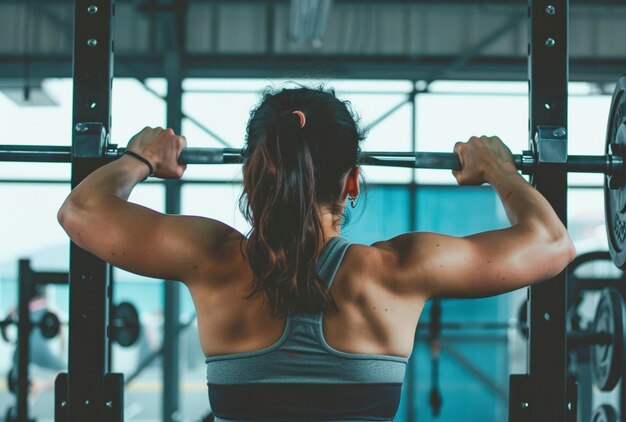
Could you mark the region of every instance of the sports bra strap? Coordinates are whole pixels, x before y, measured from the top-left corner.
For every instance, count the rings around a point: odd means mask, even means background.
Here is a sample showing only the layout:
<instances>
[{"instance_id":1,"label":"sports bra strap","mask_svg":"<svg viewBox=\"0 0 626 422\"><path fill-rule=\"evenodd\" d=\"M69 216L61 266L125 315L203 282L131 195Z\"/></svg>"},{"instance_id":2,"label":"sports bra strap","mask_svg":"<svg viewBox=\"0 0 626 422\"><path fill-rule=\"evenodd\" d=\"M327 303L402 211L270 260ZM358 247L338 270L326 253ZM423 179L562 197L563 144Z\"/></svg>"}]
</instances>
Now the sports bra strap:
<instances>
[{"instance_id":1,"label":"sports bra strap","mask_svg":"<svg viewBox=\"0 0 626 422\"><path fill-rule=\"evenodd\" d=\"M347 240L341 237L333 237L326 244L321 254L317 264L317 269L321 278L326 281L329 289L331 287L337 272L345 254L350 244Z\"/></svg>"}]
</instances>

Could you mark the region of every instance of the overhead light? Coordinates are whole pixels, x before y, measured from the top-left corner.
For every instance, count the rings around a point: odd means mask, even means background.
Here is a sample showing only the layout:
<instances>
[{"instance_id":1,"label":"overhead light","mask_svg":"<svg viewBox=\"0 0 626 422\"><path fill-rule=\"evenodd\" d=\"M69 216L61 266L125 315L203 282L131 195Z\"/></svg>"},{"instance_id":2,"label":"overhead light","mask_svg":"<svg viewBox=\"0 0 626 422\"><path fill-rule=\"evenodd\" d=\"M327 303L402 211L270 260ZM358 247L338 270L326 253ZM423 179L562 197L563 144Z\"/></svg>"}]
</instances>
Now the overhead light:
<instances>
[{"instance_id":1,"label":"overhead light","mask_svg":"<svg viewBox=\"0 0 626 422\"><path fill-rule=\"evenodd\" d=\"M26 85L24 80L0 80L0 92L3 94L16 105L22 107L32 107L55 106L59 104L51 97L50 97L43 87L40 80L39 82L32 81Z\"/></svg>"},{"instance_id":2,"label":"overhead light","mask_svg":"<svg viewBox=\"0 0 626 422\"><path fill-rule=\"evenodd\" d=\"M306 42L310 43L317 48L321 47L326 28L332 0L291 0L290 34L293 40L300 42Z\"/></svg>"}]
</instances>

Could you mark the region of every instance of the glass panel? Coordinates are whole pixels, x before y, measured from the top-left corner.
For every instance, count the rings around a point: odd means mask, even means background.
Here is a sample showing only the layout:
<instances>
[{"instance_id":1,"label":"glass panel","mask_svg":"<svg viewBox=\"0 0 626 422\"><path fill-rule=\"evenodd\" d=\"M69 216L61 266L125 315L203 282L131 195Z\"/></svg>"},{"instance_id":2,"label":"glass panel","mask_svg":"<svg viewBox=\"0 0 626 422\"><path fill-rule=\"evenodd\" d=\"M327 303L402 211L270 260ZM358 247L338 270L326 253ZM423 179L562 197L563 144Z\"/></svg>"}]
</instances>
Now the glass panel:
<instances>
[{"instance_id":1,"label":"glass panel","mask_svg":"<svg viewBox=\"0 0 626 422\"><path fill-rule=\"evenodd\" d=\"M165 127L165 112L166 106L165 101L150 92L143 86L141 82L135 79L123 78L115 78L113 83L112 96L112 111L111 142L117 144L121 147L125 147L132 136L147 126L160 126ZM158 89L158 84L163 84L163 80L152 80L152 85Z\"/></svg>"},{"instance_id":2,"label":"glass panel","mask_svg":"<svg viewBox=\"0 0 626 422\"><path fill-rule=\"evenodd\" d=\"M3 129L0 135L0 144L35 145L71 145L72 84L70 79L47 79L42 82L41 88L45 96L51 100L52 105L37 105L19 106L0 91L0 115L12 117L3 119Z\"/></svg>"},{"instance_id":3,"label":"glass panel","mask_svg":"<svg viewBox=\"0 0 626 422\"><path fill-rule=\"evenodd\" d=\"M497 135L506 143L514 154L518 154L523 150L528 149L527 131L528 113L528 101L526 96L480 95L450 94L430 94L418 95L417 102L418 123L417 128L417 150L422 151L431 151L452 152L455 142L466 142L471 136L492 135ZM457 184L450 171L444 170L417 170L418 183L438 183Z\"/></svg>"},{"instance_id":4,"label":"glass panel","mask_svg":"<svg viewBox=\"0 0 626 422\"><path fill-rule=\"evenodd\" d=\"M603 250L608 250L608 243L606 235L604 211L604 196L603 189L599 188L588 188L586 189L569 189L568 194L568 228L576 247L577 255L592 251Z\"/></svg>"},{"instance_id":5,"label":"glass panel","mask_svg":"<svg viewBox=\"0 0 626 422\"><path fill-rule=\"evenodd\" d=\"M58 209L69 192L69 185L19 184L0 184L0 195L3 199L3 205L0 209L0 237L4 246L0 251L0 319L4 319L17 305L17 295L18 259L31 259L31 269L38 271L67 271L69 244L67 236L57 222L56 215ZM68 286L46 286L42 296L31 302L32 318L39 318L44 309L54 312L64 324L60 335L47 341L34 333L31 337L31 354L30 377L35 390L30 393L30 404L31 416L37 419L49 419L53 417L53 384L56 374L66 366L67 358L67 344ZM4 381L7 373L13 364L14 345L0 340L0 376ZM3 414L6 408L15 404L15 397L3 388L0 392L0 408Z\"/></svg>"},{"instance_id":6,"label":"glass panel","mask_svg":"<svg viewBox=\"0 0 626 422\"><path fill-rule=\"evenodd\" d=\"M188 79L183 84L189 91L183 95L183 108L189 118L183 121L183 132L188 138L189 146L200 147L223 147L225 142L232 147L242 147L245 139L245 130L251 108L258 104L261 97L260 93L269 86L279 89L283 87L292 87L299 83L309 86L318 86L320 81L309 80L295 81L237 80L214 80ZM407 81L328 81L324 84L329 88L336 87L339 98L351 101L355 114L361 117L361 126L365 127L393 108L401 104L411 90ZM371 130L367 139L361 146L365 150L407 151L411 149L410 133L410 107L407 103L392 114ZM241 179L239 166L195 166L188 169L185 178L190 179L211 179L229 181ZM412 176L409 169L382 168L365 168L364 175L369 182L408 182Z\"/></svg>"},{"instance_id":7,"label":"glass panel","mask_svg":"<svg viewBox=\"0 0 626 422\"><path fill-rule=\"evenodd\" d=\"M129 347L123 347L114 343L112 352L113 362L113 371L125 373L125 420L161 420L162 360L159 354L163 333L163 281L144 277L115 268L113 268L113 303L129 302L137 308L140 320L140 334L136 343ZM160 212L164 212L165 192L164 185L143 184L137 186L131 194L130 201L150 208Z\"/></svg>"}]
</instances>

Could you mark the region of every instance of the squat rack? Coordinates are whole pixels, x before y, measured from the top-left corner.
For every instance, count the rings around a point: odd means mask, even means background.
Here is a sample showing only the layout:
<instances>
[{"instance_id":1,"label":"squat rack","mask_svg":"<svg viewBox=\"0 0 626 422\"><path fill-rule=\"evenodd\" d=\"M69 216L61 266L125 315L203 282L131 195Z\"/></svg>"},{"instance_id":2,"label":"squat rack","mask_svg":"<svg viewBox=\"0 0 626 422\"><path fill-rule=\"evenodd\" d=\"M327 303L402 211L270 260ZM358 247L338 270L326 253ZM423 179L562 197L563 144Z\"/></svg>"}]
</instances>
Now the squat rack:
<instances>
[{"instance_id":1,"label":"squat rack","mask_svg":"<svg viewBox=\"0 0 626 422\"><path fill-rule=\"evenodd\" d=\"M58 421L90 420L115 421L123 419L123 378L118 374L110 374L110 342L108 336L108 315L112 300L107 264L72 244L70 251L70 318L72 322L69 343L69 375L59 376L55 398L55 416ZM575 417L575 395L566 375L566 276L564 272L552 280L529 289L530 308L529 374L511 377L510 406L509 420L564 421ZM85 138L80 125L86 122L101 122L106 133L110 132L111 83L113 76L113 47L112 28L114 9L113 0L76 0L75 7L73 132L71 157L73 188L90 173L107 162L107 157L89 158L78 155ZM529 74L530 88L530 140L538 126L567 127L568 39L568 0L530 0L529 8L530 16ZM533 174L533 183L548 199L562 220L566 222L567 188L567 162L556 159ZM181 75L180 49L174 48L183 41L173 36L173 44L165 59L168 82L168 126L179 128L182 114L180 105ZM180 212L180 186L176 181L166 185L167 212ZM174 419L178 406L176 394L171 391L164 403L164 421ZM165 312L178 320L177 303L170 302ZM178 385L178 371L172 370L167 385ZM174 18L165 28L178 28ZM174 358L176 351L172 349L164 353ZM166 337L174 336L166 325ZM176 286L170 293L177 298ZM566 136L559 141L567 144Z\"/></svg>"}]
</instances>

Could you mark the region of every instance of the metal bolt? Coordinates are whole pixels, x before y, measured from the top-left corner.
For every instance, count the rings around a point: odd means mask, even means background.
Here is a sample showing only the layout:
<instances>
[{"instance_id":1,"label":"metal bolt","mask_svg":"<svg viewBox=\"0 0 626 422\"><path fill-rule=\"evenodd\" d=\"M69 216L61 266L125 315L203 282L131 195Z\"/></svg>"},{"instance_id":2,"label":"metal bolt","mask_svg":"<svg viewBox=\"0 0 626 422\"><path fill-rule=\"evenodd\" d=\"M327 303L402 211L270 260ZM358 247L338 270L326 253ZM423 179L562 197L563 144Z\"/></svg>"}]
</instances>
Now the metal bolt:
<instances>
[{"instance_id":1,"label":"metal bolt","mask_svg":"<svg viewBox=\"0 0 626 422\"><path fill-rule=\"evenodd\" d=\"M87 107L91 109L95 109L97 104L95 103L97 102L89 102L87 105Z\"/></svg>"},{"instance_id":2,"label":"metal bolt","mask_svg":"<svg viewBox=\"0 0 626 422\"><path fill-rule=\"evenodd\" d=\"M76 131L79 132L86 132L88 129L86 125L81 124L77 124L75 128ZM82 279L84 279L85 278L83 274Z\"/></svg>"},{"instance_id":3,"label":"metal bolt","mask_svg":"<svg viewBox=\"0 0 626 422\"><path fill-rule=\"evenodd\" d=\"M564 137L566 134L567 133L565 129L565 128L562 128L562 127L555 130L554 129L553 136L558 137Z\"/></svg>"},{"instance_id":4,"label":"metal bolt","mask_svg":"<svg viewBox=\"0 0 626 422\"><path fill-rule=\"evenodd\" d=\"M93 38L91 38L87 41L87 45L90 47L95 47L97 44L97 40Z\"/></svg>"},{"instance_id":5,"label":"metal bolt","mask_svg":"<svg viewBox=\"0 0 626 422\"><path fill-rule=\"evenodd\" d=\"M90 5L87 9L88 13L92 14L96 14L98 11L98 7L95 5Z\"/></svg>"},{"instance_id":6,"label":"metal bolt","mask_svg":"<svg viewBox=\"0 0 626 422\"><path fill-rule=\"evenodd\" d=\"M529 408L529 403L527 402L522 402L521 405L521 407L525 409L528 408Z\"/></svg>"},{"instance_id":7,"label":"metal bolt","mask_svg":"<svg viewBox=\"0 0 626 422\"><path fill-rule=\"evenodd\" d=\"M544 312L544 320L549 321L550 321L551 317L551 315L550 314L546 312L545 314Z\"/></svg>"},{"instance_id":8,"label":"metal bolt","mask_svg":"<svg viewBox=\"0 0 626 422\"><path fill-rule=\"evenodd\" d=\"M548 47L552 47L555 46L556 42L553 38L547 38L545 41L545 45Z\"/></svg>"},{"instance_id":9,"label":"metal bolt","mask_svg":"<svg viewBox=\"0 0 626 422\"><path fill-rule=\"evenodd\" d=\"M552 104L548 102L544 103L544 108L547 110L551 110L552 108Z\"/></svg>"},{"instance_id":10,"label":"metal bolt","mask_svg":"<svg viewBox=\"0 0 626 422\"><path fill-rule=\"evenodd\" d=\"M106 407L111 408L113 407L113 402L109 400L110 401L108 401L105 403Z\"/></svg>"},{"instance_id":11,"label":"metal bolt","mask_svg":"<svg viewBox=\"0 0 626 422\"><path fill-rule=\"evenodd\" d=\"M60 404L62 408L65 408L67 405L67 401L63 400L62 400Z\"/></svg>"},{"instance_id":12,"label":"metal bolt","mask_svg":"<svg viewBox=\"0 0 626 422\"><path fill-rule=\"evenodd\" d=\"M572 409L572 404L573 403L569 402L567 404L567 408L570 412Z\"/></svg>"},{"instance_id":13,"label":"metal bolt","mask_svg":"<svg viewBox=\"0 0 626 422\"><path fill-rule=\"evenodd\" d=\"M552 5L548 5L545 10L548 15L555 15L556 11L556 8Z\"/></svg>"},{"instance_id":14,"label":"metal bolt","mask_svg":"<svg viewBox=\"0 0 626 422\"><path fill-rule=\"evenodd\" d=\"M88 399L84 401L84 405L87 406L89 406L91 404L90 399L89 401Z\"/></svg>"}]
</instances>

